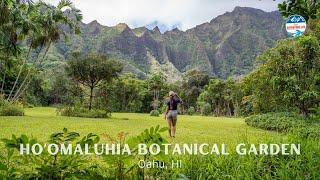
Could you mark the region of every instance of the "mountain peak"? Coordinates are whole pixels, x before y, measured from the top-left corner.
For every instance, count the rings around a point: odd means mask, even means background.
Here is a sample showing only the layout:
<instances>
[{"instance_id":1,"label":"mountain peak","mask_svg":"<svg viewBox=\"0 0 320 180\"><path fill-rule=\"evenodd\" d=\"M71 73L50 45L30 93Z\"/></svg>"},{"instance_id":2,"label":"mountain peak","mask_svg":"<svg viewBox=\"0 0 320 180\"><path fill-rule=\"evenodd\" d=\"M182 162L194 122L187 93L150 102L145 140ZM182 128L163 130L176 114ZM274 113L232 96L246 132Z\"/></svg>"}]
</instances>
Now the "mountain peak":
<instances>
[{"instance_id":1,"label":"mountain peak","mask_svg":"<svg viewBox=\"0 0 320 180\"><path fill-rule=\"evenodd\" d=\"M152 31L155 33L160 34L161 34L160 30L158 26L155 26Z\"/></svg>"},{"instance_id":2,"label":"mountain peak","mask_svg":"<svg viewBox=\"0 0 320 180\"><path fill-rule=\"evenodd\" d=\"M166 33L164 32L170 31L175 28L178 27L180 27L180 24L179 23L171 24L164 23L157 21L155 21L151 23L146 25L145 27L149 29L150 30L154 30L152 29L158 28L161 33Z\"/></svg>"},{"instance_id":3,"label":"mountain peak","mask_svg":"<svg viewBox=\"0 0 320 180\"><path fill-rule=\"evenodd\" d=\"M145 32L149 31L147 28L143 27L140 27L136 28L132 29L132 30L137 37L141 37Z\"/></svg>"},{"instance_id":4,"label":"mountain peak","mask_svg":"<svg viewBox=\"0 0 320 180\"><path fill-rule=\"evenodd\" d=\"M244 7L236 6L232 12L236 13L240 13L242 12L249 13L247 12L251 13L255 13L253 12L258 13L256 12L261 13L265 13L265 11L263 11L263 10L250 7Z\"/></svg>"},{"instance_id":5,"label":"mountain peak","mask_svg":"<svg viewBox=\"0 0 320 180\"><path fill-rule=\"evenodd\" d=\"M171 30L174 32L182 32L177 28L179 27L175 27L175 28Z\"/></svg>"},{"instance_id":6,"label":"mountain peak","mask_svg":"<svg viewBox=\"0 0 320 180\"><path fill-rule=\"evenodd\" d=\"M89 23L88 24L88 30L91 34L96 35L97 35L102 31L100 30L104 27L100 24L99 24L97 20L95 20Z\"/></svg>"},{"instance_id":7,"label":"mountain peak","mask_svg":"<svg viewBox=\"0 0 320 180\"><path fill-rule=\"evenodd\" d=\"M69 41L62 46L59 42L53 50L58 53L55 57L60 57L68 58L70 52L82 50L83 53L93 50L106 55L112 55L114 58L123 60L125 72L131 72L141 77L145 77L152 73L160 71L166 72L169 75L175 76L196 68L211 75L222 78L242 75L253 69L256 56L274 44L278 40L287 36L283 27L283 19L279 12L266 12L257 9L244 7L236 7L232 12L228 12L214 18L211 22L207 22L185 31L181 31L181 25L177 24L170 25L157 22L151 27L142 27L131 29L127 24L121 23L115 26L107 28L103 26L87 25L82 26L83 33L78 36L71 36L71 46ZM163 32L160 24L166 26L162 26L170 30ZM90 23L98 25L97 20Z\"/></svg>"},{"instance_id":8,"label":"mountain peak","mask_svg":"<svg viewBox=\"0 0 320 180\"><path fill-rule=\"evenodd\" d=\"M125 23L120 23L115 26L120 32L121 32L130 27Z\"/></svg>"},{"instance_id":9,"label":"mountain peak","mask_svg":"<svg viewBox=\"0 0 320 180\"><path fill-rule=\"evenodd\" d=\"M96 20L94 20L89 23L88 24L88 25L101 26L103 26Z\"/></svg>"}]
</instances>

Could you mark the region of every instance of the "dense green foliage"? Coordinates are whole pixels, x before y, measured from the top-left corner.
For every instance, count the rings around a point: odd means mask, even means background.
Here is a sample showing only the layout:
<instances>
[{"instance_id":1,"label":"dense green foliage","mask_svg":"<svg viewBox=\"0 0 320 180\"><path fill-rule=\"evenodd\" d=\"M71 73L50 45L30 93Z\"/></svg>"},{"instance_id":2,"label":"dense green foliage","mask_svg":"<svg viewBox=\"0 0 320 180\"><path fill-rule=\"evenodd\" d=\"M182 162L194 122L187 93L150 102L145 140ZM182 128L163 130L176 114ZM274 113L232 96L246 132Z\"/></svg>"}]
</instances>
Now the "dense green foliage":
<instances>
[{"instance_id":1,"label":"dense green foliage","mask_svg":"<svg viewBox=\"0 0 320 180\"><path fill-rule=\"evenodd\" d=\"M20 150L20 146L28 144L31 146L37 144L41 144L43 148L45 143L55 144L61 147L62 144L67 146L71 145L75 149L75 143L80 145L82 149L88 144L89 151L93 152L93 146L99 142L101 138L97 135L92 133L81 137L78 132L71 132L65 127L62 132L52 133L46 142L39 142L34 138L30 138L24 134L19 137L12 135L12 139L0 139L4 142L6 150L6 154L0 157L0 178L27 179L66 179L70 178L87 179L97 179L111 178L124 179L127 177L144 177L146 176L145 172L136 165L137 161L141 158L145 160L149 159L151 155L142 156L135 150L131 156L123 155L117 155L109 157L108 155L104 154L101 155L103 160L109 165L106 167L98 163L90 163L91 158L86 157L77 153L69 155L59 153L52 155L45 151L39 155L31 154L25 155L21 158L18 154ZM124 143L128 143L133 146L142 143L149 145L154 143L159 144L168 142L159 134L168 129L158 126L147 129L140 134L127 140L126 139L126 133L119 133L116 139L107 134L111 142L121 144L122 148Z\"/></svg>"},{"instance_id":2,"label":"dense green foliage","mask_svg":"<svg viewBox=\"0 0 320 180\"><path fill-rule=\"evenodd\" d=\"M70 107L66 106L68 107L64 107L57 109L58 116L59 115L63 116L76 117L94 118L106 118L110 117L110 113L104 110L94 109L88 110L87 108L77 107Z\"/></svg>"},{"instance_id":3,"label":"dense green foliage","mask_svg":"<svg viewBox=\"0 0 320 180\"><path fill-rule=\"evenodd\" d=\"M185 167L178 171L165 173L167 178L183 178L206 179L279 179L295 179L299 178L304 179L316 179L319 175L319 168L320 156L319 151L315 150L319 147L319 140L306 139L294 136L290 138L290 142L300 143L301 147L305 147L302 154L297 156L265 156L261 157L253 156L244 156L239 158L239 155L217 156L194 156L186 157L182 160L188 162Z\"/></svg>"},{"instance_id":4,"label":"dense green foliage","mask_svg":"<svg viewBox=\"0 0 320 180\"><path fill-rule=\"evenodd\" d=\"M158 117L160 114L158 110L153 110L150 112L150 116L154 116Z\"/></svg>"},{"instance_id":5,"label":"dense green foliage","mask_svg":"<svg viewBox=\"0 0 320 180\"><path fill-rule=\"evenodd\" d=\"M178 91L180 96L183 100L182 108L184 109L188 109L190 107L198 107L195 109L199 109L199 104L198 106L197 100L204 88L209 82L210 76L198 70L194 70L187 72L182 83L180 88L178 88Z\"/></svg>"},{"instance_id":6,"label":"dense green foliage","mask_svg":"<svg viewBox=\"0 0 320 180\"><path fill-rule=\"evenodd\" d=\"M15 105L12 105L8 103L7 102L4 106L0 106L0 116L23 116L24 114L24 110L22 108Z\"/></svg>"},{"instance_id":7,"label":"dense green foliage","mask_svg":"<svg viewBox=\"0 0 320 180\"><path fill-rule=\"evenodd\" d=\"M0 44L1 68L3 73L1 87L1 94L3 92L8 101L18 101L27 88L31 80L32 68L27 68L27 63L30 63L34 68L39 66L45 58L52 43L57 42L60 38L66 34L61 28L61 26L66 26L69 30L70 33L79 31L78 23L81 21L82 17L79 10L74 8L71 2L67 0L60 1L57 6L52 6L41 1L35 3L29 0L24 1L2 0L0 6L1 11L0 36ZM9 67L14 63L10 62L15 58L21 61L15 65L18 70L13 78L8 82L6 73L10 71L13 67ZM69 14L65 13L65 8L69 8ZM3 89L9 89L8 93ZM10 70L2 70L6 68Z\"/></svg>"},{"instance_id":8,"label":"dense green foliage","mask_svg":"<svg viewBox=\"0 0 320 180\"><path fill-rule=\"evenodd\" d=\"M78 54L76 54L72 60L68 61L68 65L66 67L66 71L69 76L75 81L80 84L90 89L89 102L88 109L90 110L92 109L93 95L94 97L93 90L98 86L99 86L102 81L109 82L114 78L118 77L118 75L122 70L122 65L119 61L109 60L105 56L90 54L84 57Z\"/></svg>"},{"instance_id":9,"label":"dense green foliage","mask_svg":"<svg viewBox=\"0 0 320 180\"><path fill-rule=\"evenodd\" d=\"M188 115L194 115L196 111L195 112L195 108L191 106L190 108L189 106L188 112L187 110Z\"/></svg>"},{"instance_id":10,"label":"dense green foliage","mask_svg":"<svg viewBox=\"0 0 320 180\"><path fill-rule=\"evenodd\" d=\"M318 14L320 11L319 12L320 6L320 2L317 0L286 0L284 1L278 5L279 10L284 17L290 17L288 16L297 14L303 16L306 20L307 21L310 19L314 19L319 18Z\"/></svg>"},{"instance_id":11,"label":"dense green foliage","mask_svg":"<svg viewBox=\"0 0 320 180\"><path fill-rule=\"evenodd\" d=\"M122 132L113 137L113 135L105 134L101 136L92 133L82 136L77 132L68 131L65 127L61 132L51 134L47 141L42 142L24 135L18 136L13 135L12 138L2 139L5 145L5 151L1 151L0 162L0 178L24 178L67 179L71 178L84 179L130 179L153 178L175 179L178 178L197 178L201 179L220 178L269 179L275 178L284 179L294 179L298 177L305 179L316 179L319 174L320 151L317 151L319 144L318 139L304 138L294 135L290 135L284 143L299 143L303 149L300 155L290 155L292 156L278 155L258 157L253 155L242 156L240 159L239 155L232 151L230 155L224 156L209 155L205 156L198 155L190 156L186 155L182 157L174 155L167 157L161 155L155 156L148 154L145 156L139 155L135 149L132 155L115 155L113 156L103 155L98 159L95 157L88 157L77 154L71 155L62 155L59 153L53 156L46 153L39 155L29 155L19 156L18 151L20 144L50 143L61 144L72 144L73 148L75 143L82 145L88 144L91 152L94 143L99 143L102 137L106 136L109 142L121 144L128 143L132 148L139 143L143 143L149 145L154 143L158 144L167 143L166 139L161 135L167 129L158 126L147 129L135 136L128 138L126 133ZM170 164L170 160L178 160L182 160L183 164L182 168L171 169L145 168L139 168L138 165L139 160L156 160ZM249 139L246 135L242 140ZM273 138L267 141L274 142ZM290 164L290 171L287 170Z\"/></svg>"},{"instance_id":12,"label":"dense green foliage","mask_svg":"<svg viewBox=\"0 0 320 180\"><path fill-rule=\"evenodd\" d=\"M204 91L199 95L198 99L198 103L201 104L205 104L207 103L212 106L213 110L213 113L218 116L225 115L231 116L233 115L237 116L238 114L239 116L240 106L242 95L241 90L239 85L236 81L232 79L227 79L229 80L225 81L218 79L212 78L207 86L205 86Z\"/></svg>"},{"instance_id":13,"label":"dense green foliage","mask_svg":"<svg viewBox=\"0 0 320 180\"><path fill-rule=\"evenodd\" d=\"M265 112L298 109L304 117L309 117L310 109L318 106L320 101L320 59L319 42L315 36L307 35L296 39L281 40L274 48L268 50L259 57L259 59L262 64L245 78L244 82L246 93L250 95L253 105L253 112Z\"/></svg>"},{"instance_id":14,"label":"dense green foliage","mask_svg":"<svg viewBox=\"0 0 320 180\"><path fill-rule=\"evenodd\" d=\"M318 115L314 118L307 120L307 121L297 114L295 113L284 112L280 112L278 113L269 113L258 115L254 115L246 118L245 121L249 126L255 127L267 130L271 130L281 132L288 132L293 133L297 135L302 138L314 138L316 139L320 137L320 123Z\"/></svg>"},{"instance_id":15,"label":"dense green foliage","mask_svg":"<svg viewBox=\"0 0 320 180\"><path fill-rule=\"evenodd\" d=\"M301 126L305 122L302 117L297 114L293 113L279 112L281 113L268 113L260 115L254 115L246 118L245 121L248 125L255 127L256 127L267 130L272 130L282 132L287 132L291 130L293 128Z\"/></svg>"},{"instance_id":16,"label":"dense green foliage","mask_svg":"<svg viewBox=\"0 0 320 180\"><path fill-rule=\"evenodd\" d=\"M201 105L201 115L207 116L212 115L212 109L210 104L208 103L203 103L205 104Z\"/></svg>"},{"instance_id":17,"label":"dense green foliage","mask_svg":"<svg viewBox=\"0 0 320 180\"><path fill-rule=\"evenodd\" d=\"M1 94L0 96L0 116L22 116L24 115L24 111L22 107L21 106L21 105L16 104L12 104L5 100Z\"/></svg>"}]
</instances>

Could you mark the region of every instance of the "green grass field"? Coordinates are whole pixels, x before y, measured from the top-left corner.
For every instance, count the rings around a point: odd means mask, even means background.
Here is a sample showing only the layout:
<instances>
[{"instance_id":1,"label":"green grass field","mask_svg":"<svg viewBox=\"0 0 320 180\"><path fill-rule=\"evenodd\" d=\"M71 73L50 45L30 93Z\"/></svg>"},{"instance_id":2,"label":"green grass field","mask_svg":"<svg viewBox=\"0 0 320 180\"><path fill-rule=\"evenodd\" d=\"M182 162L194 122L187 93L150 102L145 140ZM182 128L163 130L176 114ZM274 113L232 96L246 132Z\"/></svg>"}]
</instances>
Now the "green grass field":
<instances>
[{"instance_id":1,"label":"green grass field","mask_svg":"<svg viewBox=\"0 0 320 180\"><path fill-rule=\"evenodd\" d=\"M208 156L170 156L166 157L162 156L149 157L149 160L153 159L171 163L171 158L183 160L183 164L182 168L169 169L162 169L154 168L148 169L144 168L144 177L163 177L159 179L177 179L181 174L192 179L297 179L317 179L319 176L319 141L311 139L296 138L288 134L266 131L247 126L243 118L208 117L198 116L179 116L176 140L169 140L167 132L163 132L163 137L166 137L170 143L189 143L195 144L206 143L211 144L216 143L221 144L225 144L230 151L230 155L226 156L206 155ZM79 132L82 137L91 132L101 136L101 140L99 143L109 143L106 134L116 137L119 132L127 132L131 137L139 134L145 129L159 125L163 127L168 125L163 117L152 117L147 114L125 113L113 113L111 119L98 119L67 117L57 116L55 108L36 108L25 109L26 116L22 117L0 117L0 138L10 138L11 134L15 134L19 136L23 134L37 138L39 142L47 142L49 135L55 132L60 131L65 127L72 131ZM93 156L85 157L85 163L78 167L86 169L90 165L94 165L98 169L91 169L91 173L101 175L106 179L115 179L123 176L122 171L132 170L125 176L134 179L141 173L140 168L137 168L138 160L143 156L134 156L130 159L107 156L100 158ZM232 147L239 143L252 144L268 144L272 143L281 144L285 144L292 143L301 144L302 150L302 154L289 156L281 155L267 156L261 155L255 155L239 156ZM51 168L40 169L36 171L32 170L33 166L38 167L48 167L46 158L53 159L44 155L39 158L46 161L33 160L29 165L20 156L15 156L12 161L22 163L18 164L12 163L12 167L18 168L21 173L28 174L27 172L45 173L50 172L56 173L56 169L64 166L68 156L59 156L60 160L58 165ZM73 164L78 159L72 156L73 160L69 162L69 166ZM3 148L0 152L0 154L6 155L7 151ZM124 167L118 166L124 162ZM5 146L1 142L0 147ZM132 169L129 167L137 167Z\"/></svg>"},{"instance_id":2,"label":"green grass field","mask_svg":"<svg viewBox=\"0 0 320 180\"><path fill-rule=\"evenodd\" d=\"M46 141L50 134L61 130L65 127L72 131L76 131L83 135L85 135L91 132L101 136L101 142L108 142L104 135L105 134L115 136L120 132L125 132L132 136L137 135L145 129L154 126L159 125L163 127L168 125L163 116L157 117L152 117L148 114L126 113L113 113L112 118L108 119L77 118L57 116L55 108L40 108L35 108L25 109L26 116L22 117L0 117L0 138L9 138L13 134L19 135L24 134L35 137L40 141ZM278 142L286 137L283 134L257 129L247 126L242 118L207 117L199 116L185 116L181 115L178 120L177 129L177 136L174 142L177 143L226 143L230 145L241 143L245 140L245 143L262 143L268 141ZM164 137L169 137L165 132Z\"/></svg>"}]
</instances>

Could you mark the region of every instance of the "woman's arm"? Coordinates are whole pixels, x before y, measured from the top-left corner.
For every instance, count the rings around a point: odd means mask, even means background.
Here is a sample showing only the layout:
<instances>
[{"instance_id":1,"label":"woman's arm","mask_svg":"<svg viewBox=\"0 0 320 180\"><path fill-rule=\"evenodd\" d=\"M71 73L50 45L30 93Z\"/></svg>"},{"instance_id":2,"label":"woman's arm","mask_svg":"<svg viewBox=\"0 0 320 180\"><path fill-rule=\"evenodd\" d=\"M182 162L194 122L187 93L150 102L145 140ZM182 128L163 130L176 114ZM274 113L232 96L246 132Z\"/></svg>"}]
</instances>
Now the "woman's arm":
<instances>
[{"instance_id":1,"label":"woman's arm","mask_svg":"<svg viewBox=\"0 0 320 180\"><path fill-rule=\"evenodd\" d=\"M166 119L166 117L169 111L169 106L167 106L167 110L166 110L164 118Z\"/></svg>"},{"instance_id":2,"label":"woman's arm","mask_svg":"<svg viewBox=\"0 0 320 180\"><path fill-rule=\"evenodd\" d=\"M175 94L178 98L181 104L183 103L182 99L177 95L179 94Z\"/></svg>"}]
</instances>

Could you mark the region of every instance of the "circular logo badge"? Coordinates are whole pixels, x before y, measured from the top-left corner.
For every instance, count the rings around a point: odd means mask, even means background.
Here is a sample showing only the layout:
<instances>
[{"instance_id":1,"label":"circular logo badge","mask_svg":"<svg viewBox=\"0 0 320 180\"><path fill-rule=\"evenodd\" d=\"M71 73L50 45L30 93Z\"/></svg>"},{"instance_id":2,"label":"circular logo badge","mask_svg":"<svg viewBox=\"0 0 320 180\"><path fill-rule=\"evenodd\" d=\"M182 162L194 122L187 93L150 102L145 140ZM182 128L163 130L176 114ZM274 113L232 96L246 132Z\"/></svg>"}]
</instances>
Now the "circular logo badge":
<instances>
[{"instance_id":1,"label":"circular logo badge","mask_svg":"<svg viewBox=\"0 0 320 180\"><path fill-rule=\"evenodd\" d=\"M303 16L297 15L291 15L288 19L286 23L286 29L288 33L288 35L293 37L297 37L301 36L305 32L307 25L306 21Z\"/></svg>"}]
</instances>

